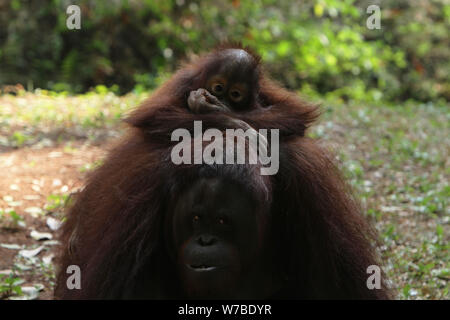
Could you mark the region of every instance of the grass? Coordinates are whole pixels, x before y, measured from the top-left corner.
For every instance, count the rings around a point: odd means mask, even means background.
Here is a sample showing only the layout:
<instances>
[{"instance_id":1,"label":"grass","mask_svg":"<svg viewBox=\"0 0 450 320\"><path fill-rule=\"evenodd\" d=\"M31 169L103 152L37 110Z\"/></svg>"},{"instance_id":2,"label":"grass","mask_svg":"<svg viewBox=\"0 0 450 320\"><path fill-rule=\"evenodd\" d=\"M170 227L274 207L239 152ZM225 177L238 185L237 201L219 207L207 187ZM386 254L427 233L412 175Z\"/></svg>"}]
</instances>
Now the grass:
<instances>
[{"instance_id":1,"label":"grass","mask_svg":"<svg viewBox=\"0 0 450 320\"><path fill-rule=\"evenodd\" d=\"M136 106L144 99L146 95L130 95L119 97L110 92L93 92L76 96L69 96L44 90L36 90L34 94L21 91L17 96L5 95L0 97L0 146L11 147L21 147L35 144L46 139L58 141L64 141L68 139L95 139L106 130L114 129L118 126L121 116L132 106Z\"/></svg>"},{"instance_id":2,"label":"grass","mask_svg":"<svg viewBox=\"0 0 450 320\"><path fill-rule=\"evenodd\" d=\"M450 267L449 241L450 235L449 185L450 171L450 109L448 105L421 104L411 102L395 105L340 104L326 101L322 103L324 112L320 122L311 130L310 135L321 140L327 147L334 151L345 175L361 201L365 214L374 221L384 244L379 250L386 260L385 270L399 299L449 299ZM145 95L130 95L119 97L110 92L102 90L76 96L37 90L34 94L22 92L17 96L0 96L0 148L19 148L41 143L47 139L66 143L65 148L71 148L67 141L74 139L94 139L105 132L116 131L121 128L119 119L128 111L144 99ZM55 198L50 195L51 205L57 207L64 202L65 198ZM3 278L3 290L12 290L12 281L9 277L6 284ZM80 172L92 169L83 166Z\"/></svg>"},{"instance_id":3,"label":"grass","mask_svg":"<svg viewBox=\"0 0 450 320\"><path fill-rule=\"evenodd\" d=\"M383 106L350 105L327 108L321 123L314 131L312 135L331 142L346 176L360 198L366 213L374 220L385 245L380 249L387 262L386 269L399 298L410 299L450 299L449 291L450 271L449 237L450 161L449 157L450 139L450 112L448 106L411 104Z\"/></svg>"}]
</instances>

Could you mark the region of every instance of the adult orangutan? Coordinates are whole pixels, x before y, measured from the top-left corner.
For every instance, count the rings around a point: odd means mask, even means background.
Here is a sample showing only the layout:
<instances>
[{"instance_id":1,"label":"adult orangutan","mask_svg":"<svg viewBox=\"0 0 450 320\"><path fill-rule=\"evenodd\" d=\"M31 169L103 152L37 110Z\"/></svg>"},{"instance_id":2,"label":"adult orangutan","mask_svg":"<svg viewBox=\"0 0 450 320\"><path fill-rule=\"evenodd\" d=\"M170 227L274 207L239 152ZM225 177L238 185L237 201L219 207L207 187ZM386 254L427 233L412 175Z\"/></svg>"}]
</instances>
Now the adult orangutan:
<instances>
[{"instance_id":1,"label":"adult orangutan","mask_svg":"<svg viewBox=\"0 0 450 320\"><path fill-rule=\"evenodd\" d=\"M264 75L257 56L240 47L220 47L179 71L125 120L132 127L121 142L112 150L102 166L95 170L69 210L61 239L63 246L55 295L61 299L185 299L227 298L232 299L388 299L389 293L382 280L380 289L369 289L367 285L367 267L379 264L374 247L376 235L365 219L332 161L332 157L313 140L305 136L305 131L317 116L317 108L302 101L295 95L276 85ZM204 128L216 128L223 132L228 128L279 129L281 139L279 151L280 169L276 175L262 176L259 171L260 164L228 164L176 165L170 161L170 153L174 144L170 136L175 129L183 128L193 131L193 120L201 120ZM81 270L81 289L70 289L66 286L68 265L78 265Z\"/></svg>"}]
</instances>

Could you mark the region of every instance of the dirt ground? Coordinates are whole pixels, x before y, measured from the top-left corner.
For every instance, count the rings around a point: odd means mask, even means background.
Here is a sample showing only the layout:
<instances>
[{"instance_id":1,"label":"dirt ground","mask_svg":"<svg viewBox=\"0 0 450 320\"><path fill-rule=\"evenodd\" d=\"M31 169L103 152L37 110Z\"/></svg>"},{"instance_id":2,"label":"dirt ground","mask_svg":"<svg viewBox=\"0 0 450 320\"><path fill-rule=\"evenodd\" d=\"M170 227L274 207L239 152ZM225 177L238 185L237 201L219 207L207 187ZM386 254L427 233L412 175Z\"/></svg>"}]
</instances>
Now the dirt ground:
<instances>
[{"instance_id":1,"label":"dirt ground","mask_svg":"<svg viewBox=\"0 0 450 320\"><path fill-rule=\"evenodd\" d=\"M3 224L0 229L0 274L10 274L13 269L16 275L25 281L20 286L29 286L44 285L40 288L38 299L53 299L54 270L52 262L58 247L56 239L58 230L52 230L47 224L47 219L51 217L59 221L61 216L57 209L45 210L46 206L53 201L47 197L51 195L57 198L75 191L82 186L85 172L80 173L80 169L102 158L105 153L104 149L82 142L75 142L68 148L62 145L38 148L28 147L0 153L0 210L7 213L12 209L24 219L25 226L10 226ZM37 248L43 246L39 253L32 257L27 258L20 255L20 250ZM30 236L33 230L43 233L50 233L52 239L46 239L39 240ZM32 272L37 268L49 268L43 272Z\"/></svg>"}]
</instances>

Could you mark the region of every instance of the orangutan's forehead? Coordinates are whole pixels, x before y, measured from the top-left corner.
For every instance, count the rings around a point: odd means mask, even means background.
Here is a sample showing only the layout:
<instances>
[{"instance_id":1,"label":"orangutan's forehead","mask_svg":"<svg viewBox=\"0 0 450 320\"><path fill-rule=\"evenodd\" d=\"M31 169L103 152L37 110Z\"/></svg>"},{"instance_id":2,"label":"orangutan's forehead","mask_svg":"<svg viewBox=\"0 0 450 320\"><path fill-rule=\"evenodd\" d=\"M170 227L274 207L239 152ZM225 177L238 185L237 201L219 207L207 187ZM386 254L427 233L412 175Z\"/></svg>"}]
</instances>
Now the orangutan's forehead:
<instances>
[{"instance_id":1,"label":"orangutan's forehead","mask_svg":"<svg viewBox=\"0 0 450 320\"><path fill-rule=\"evenodd\" d=\"M245 64L253 63L255 62L253 56L246 51L242 49L226 49L223 53L224 57L231 60L242 63L247 63Z\"/></svg>"},{"instance_id":2,"label":"orangutan's forehead","mask_svg":"<svg viewBox=\"0 0 450 320\"><path fill-rule=\"evenodd\" d=\"M246 51L242 49L228 49L223 51L222 55L223 59L221 63L221 70L225 75L230 76L235 76L239 74L242 75L249 73L253 73L254 70L257 64L253 56Z\"/></svg>"}]
</instances>

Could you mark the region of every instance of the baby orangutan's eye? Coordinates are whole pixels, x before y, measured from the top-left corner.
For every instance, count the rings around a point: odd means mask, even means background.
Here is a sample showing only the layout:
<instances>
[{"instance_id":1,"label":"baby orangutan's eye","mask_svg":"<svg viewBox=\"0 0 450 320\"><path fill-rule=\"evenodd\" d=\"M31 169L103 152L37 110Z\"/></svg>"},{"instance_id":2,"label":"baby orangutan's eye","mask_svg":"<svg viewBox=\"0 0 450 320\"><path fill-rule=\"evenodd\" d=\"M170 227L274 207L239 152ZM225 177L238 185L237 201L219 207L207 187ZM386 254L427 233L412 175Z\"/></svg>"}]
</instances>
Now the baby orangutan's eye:
<instances>
[{"instance_id":1,"label":"baby orangutan's eye","mask_svg":"<svg viewBox=\"0 0 450 320\"><path fill-rule=\"evenodd\" d=\"M224 85L219 82L212 84L212 92L215 94L219 95L223 94L224 90Z\"/></svg>"},{"instance_id":2,"label":"baby orangutan's eye","mask_svg":"<svg viewBox=\"0 0 450 320\"><path fill-rule=\"evenodd\" d=\"M230 98L233 102L238 102L242 101L243 97L242 93L238 90L236 89L232 89L229 94Z\"/></svg>"}]
</instances>

